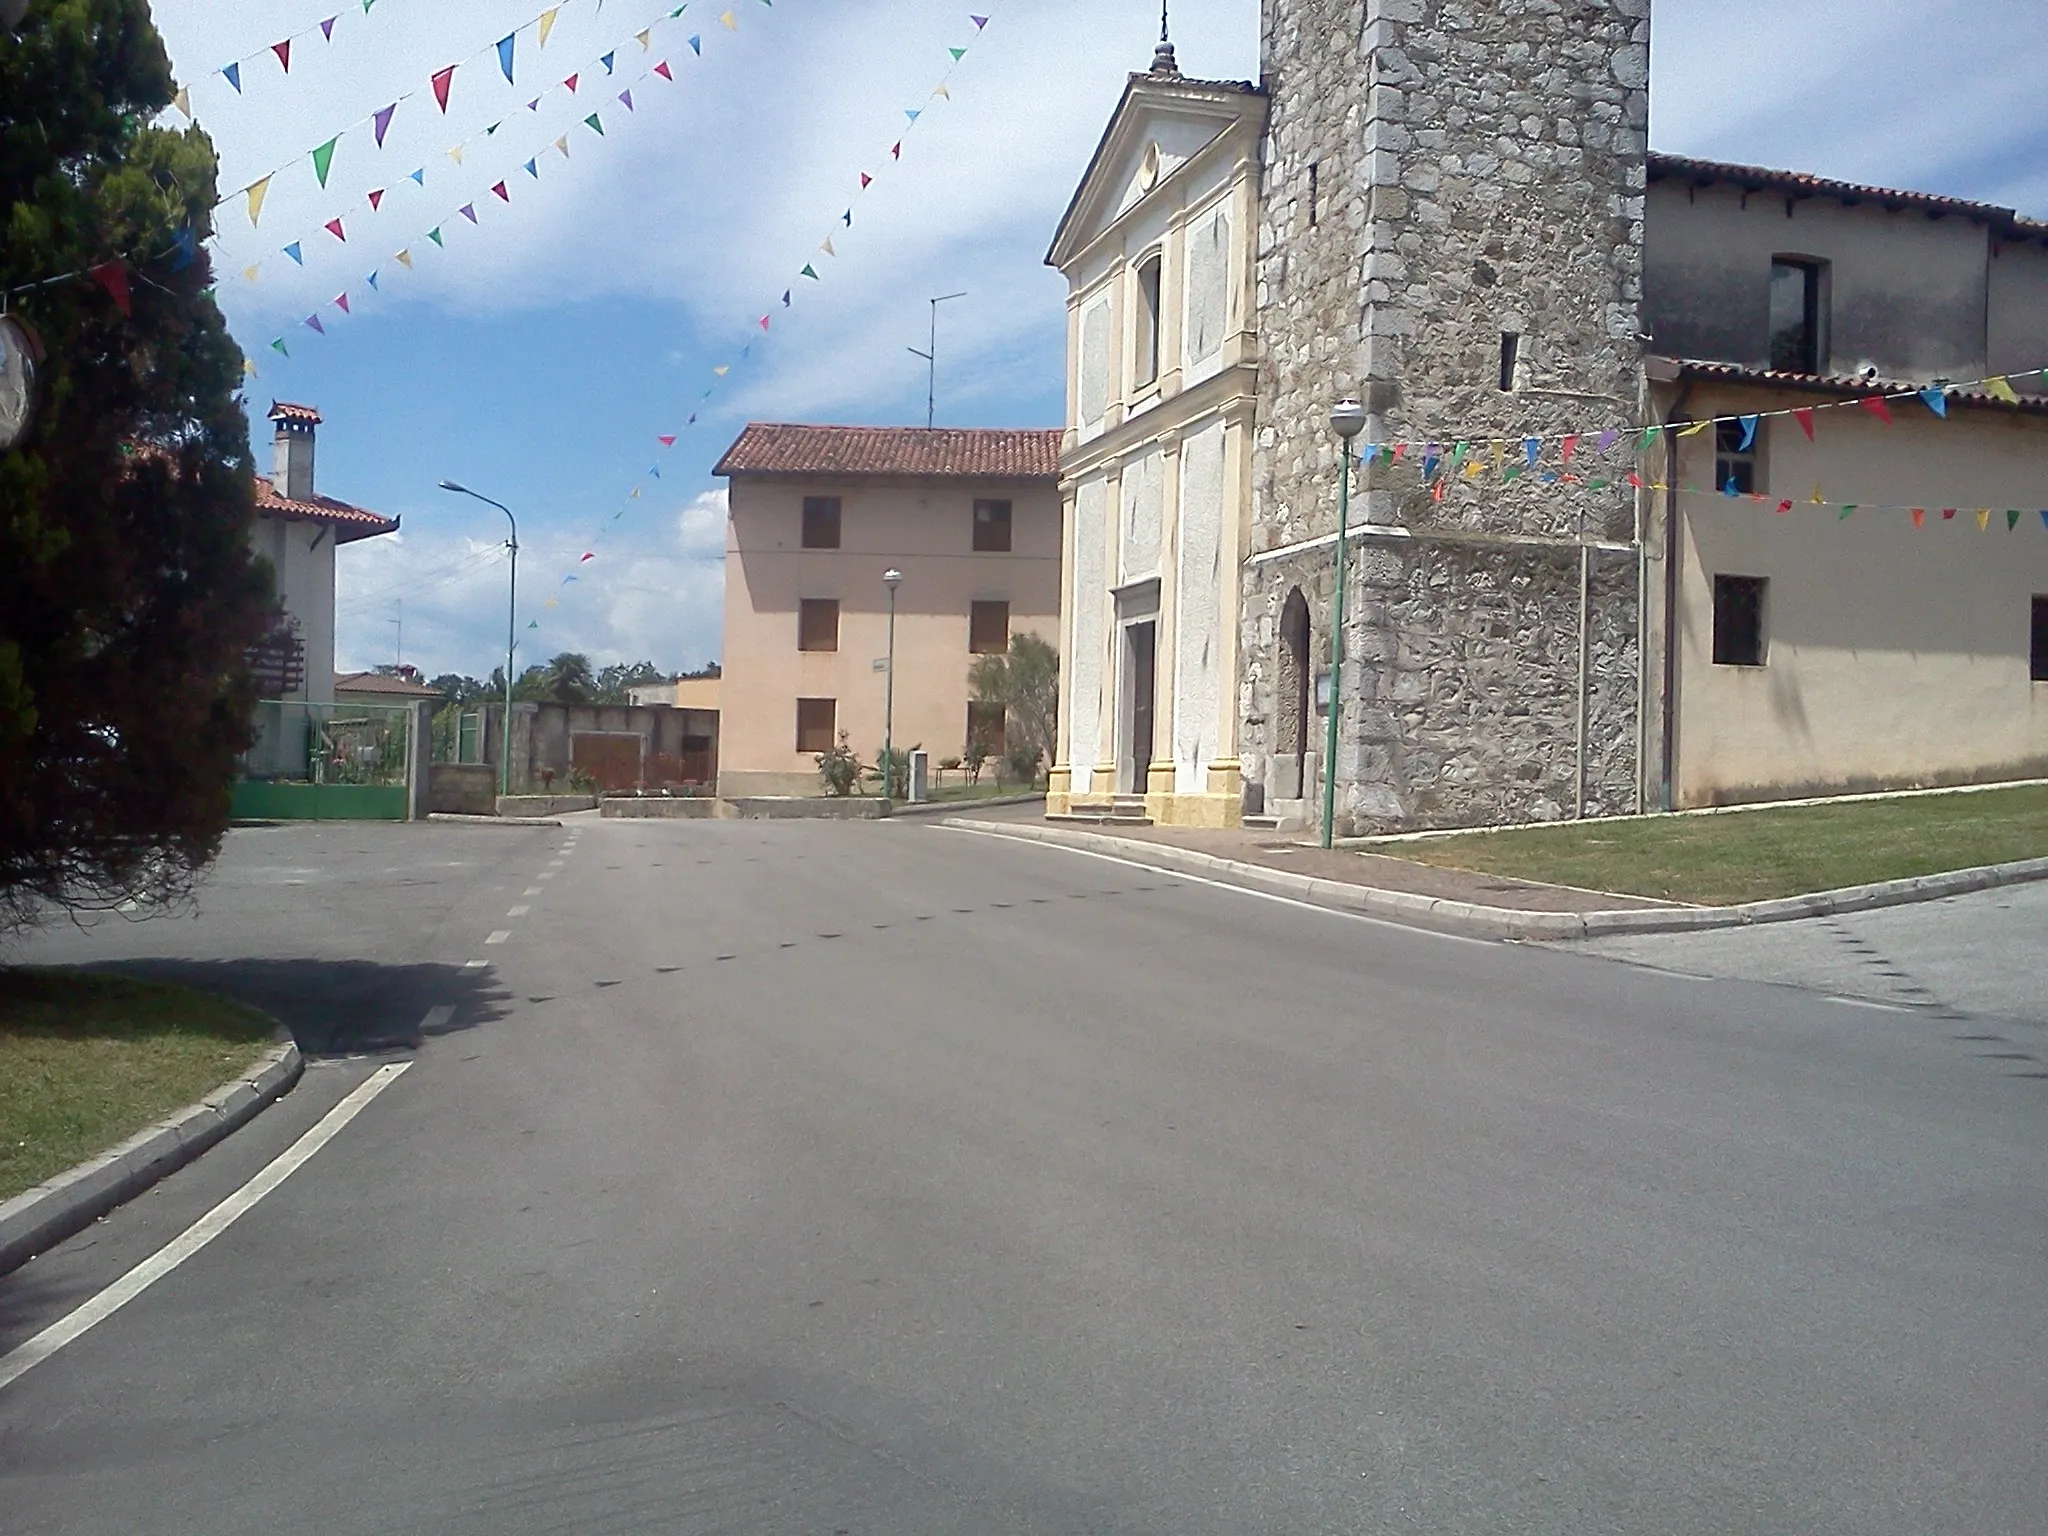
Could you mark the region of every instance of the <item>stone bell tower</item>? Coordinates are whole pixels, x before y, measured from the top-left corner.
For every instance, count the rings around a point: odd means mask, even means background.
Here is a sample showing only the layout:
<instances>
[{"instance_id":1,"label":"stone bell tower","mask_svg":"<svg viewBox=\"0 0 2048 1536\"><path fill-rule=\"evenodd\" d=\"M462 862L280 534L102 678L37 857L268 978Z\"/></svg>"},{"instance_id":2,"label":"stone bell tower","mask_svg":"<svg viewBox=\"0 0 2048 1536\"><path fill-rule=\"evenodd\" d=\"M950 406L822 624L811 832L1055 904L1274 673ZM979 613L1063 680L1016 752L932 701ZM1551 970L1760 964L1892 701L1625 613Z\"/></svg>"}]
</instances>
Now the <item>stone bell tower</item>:
<instances>
[{"instance_id":1,"label":"stone bell tower","mask_svg":"<svg viewBox=\"0 0 2048 1536\"><path fill-rule=\"evenodd\" d=\"M1353 481L1346 612L1335 765L1337 833L1628 812L1640 789L1642 525L1650 503L1627 483L1626 444L1645 404L1641 320L1650 0L1262 0L1262 67L1271 102L1257 268L1261 362L1252 549L1245 570L1242 695L1246 777L1314 824L1323 732L1319 700L1301 697L1328 671L1340 446L1326 420L1333 401L1354 394L1369 410L1359 443L1466 444L1461 473L1436 497L1408 459L1363 470ZM1622 447L1606 474L1558 465L1555 437L1578 432L1589 447L1609 430ZM1510 477L1500 464L1530 436L1544 436L1550 460Z\"/></svg>"}]
</instances>

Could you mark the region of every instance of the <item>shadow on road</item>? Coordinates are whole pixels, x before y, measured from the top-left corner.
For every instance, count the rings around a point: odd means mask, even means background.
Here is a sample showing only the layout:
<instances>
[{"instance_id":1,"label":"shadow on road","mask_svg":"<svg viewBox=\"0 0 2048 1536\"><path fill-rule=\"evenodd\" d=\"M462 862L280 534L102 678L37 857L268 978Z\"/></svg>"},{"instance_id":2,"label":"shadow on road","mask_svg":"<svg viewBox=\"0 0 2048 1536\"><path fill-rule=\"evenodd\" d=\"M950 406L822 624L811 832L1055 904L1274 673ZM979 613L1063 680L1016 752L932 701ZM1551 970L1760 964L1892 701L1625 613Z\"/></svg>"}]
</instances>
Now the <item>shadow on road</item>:
<instances>
[{"instance_id":1,"label":"shadow on road","mask_svg":"<svg viewBox=\"0 0 2048 1536\"><path fill-rule=\"evenodd\" d=\"M390 965L364 960L268 959L212 960L141 959L103 962L82 967L166 980L232 998L272 1014L290 1030L302 1053L313 1056L421 1046L427 1038L474 1028L505 1017L510 997L487 970L440 964ZM422 1028L431 1010L445 1005L454 1011L430 1028Z\"/></svg>"}]
</instances>

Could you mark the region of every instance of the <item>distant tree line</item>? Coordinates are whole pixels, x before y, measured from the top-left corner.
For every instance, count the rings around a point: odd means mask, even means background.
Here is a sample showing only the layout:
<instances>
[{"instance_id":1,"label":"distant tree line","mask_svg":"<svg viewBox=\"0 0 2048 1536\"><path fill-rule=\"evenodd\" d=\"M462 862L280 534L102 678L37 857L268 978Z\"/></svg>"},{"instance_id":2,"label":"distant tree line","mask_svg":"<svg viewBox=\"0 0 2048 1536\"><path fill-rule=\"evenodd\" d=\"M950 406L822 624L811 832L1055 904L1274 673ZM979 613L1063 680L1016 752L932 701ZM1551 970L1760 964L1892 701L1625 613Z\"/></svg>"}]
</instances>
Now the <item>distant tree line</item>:
<instances>
[{"instance_id":1,"label":"distant tree line","mask_svg":"<svg viewBox=\"0 0 2048 1536\"><path fill-rule=\"evenodd\" d=\"M513 681L514 702L551 702L573 704L627 704L632 687L670 684L677 681L721 676L721 667L716 661L697 671L678 673L663 670L650 661L611 664L595 669L588 655L564 651L542 665L529 666ZM471 707L504 699L504 671L498 667L486 681L452 672L435 677L426 684L454 704Z\"/></svg>"}]
</instances>

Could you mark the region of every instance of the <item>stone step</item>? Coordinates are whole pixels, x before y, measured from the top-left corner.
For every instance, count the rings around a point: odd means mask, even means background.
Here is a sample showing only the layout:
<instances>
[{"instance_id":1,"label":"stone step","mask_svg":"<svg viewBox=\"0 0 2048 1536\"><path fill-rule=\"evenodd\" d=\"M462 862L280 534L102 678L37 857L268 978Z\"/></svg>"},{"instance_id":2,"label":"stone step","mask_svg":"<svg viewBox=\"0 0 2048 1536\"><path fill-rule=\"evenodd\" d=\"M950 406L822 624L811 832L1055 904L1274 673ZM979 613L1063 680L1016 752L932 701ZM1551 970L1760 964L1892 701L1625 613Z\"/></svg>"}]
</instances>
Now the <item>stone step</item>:
<instances>
[{"instance_id":1,"label":"stone step","mask_svg":"<svg viewBox=\"0 0 2048 1536\"><path fill-rule=\"evenodd\" d=\"M1138 807L1135 814L1128 808L1119 807L1084 807L1065 814L1048 814L1043 820L1055 824L1101 826L1148 827L1153 824L1150 817L1144 814L1142 806Z\"/></svg>"}]
</instances>

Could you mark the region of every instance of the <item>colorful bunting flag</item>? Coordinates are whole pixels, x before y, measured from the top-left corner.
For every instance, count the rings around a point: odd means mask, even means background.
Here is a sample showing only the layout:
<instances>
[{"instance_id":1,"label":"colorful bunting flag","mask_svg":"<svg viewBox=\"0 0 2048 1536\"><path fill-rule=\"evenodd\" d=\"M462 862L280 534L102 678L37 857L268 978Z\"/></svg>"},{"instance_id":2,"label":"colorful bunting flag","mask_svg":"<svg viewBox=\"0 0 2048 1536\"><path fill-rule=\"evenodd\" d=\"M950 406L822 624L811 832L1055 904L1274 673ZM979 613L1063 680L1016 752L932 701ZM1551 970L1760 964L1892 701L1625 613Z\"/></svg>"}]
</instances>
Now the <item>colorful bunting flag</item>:
<instances>
[{"instance_id":1,"label":"colorful bunting flag","mask_svg":"<svg viewBox=\"0 0 2048 1536\"><path fill-rule=\"evenodd\" d=\"M221 72L238 94L242 94L240 67L238 63L226 65Z\"/></svg>"},{"instance_id":2,"label":"colorful bunting flag","mask_svg":"<svg viewBox=\"0 0 2048 1536\"><path fill-rule=\"evenodd\" d=\"M323 336L325 328L318 315L314 314L307 317L302 323Z\"/></svg>"},{"instance_id":3,"label":"colorful bunting flag","mask_svg":"<svg viewBox=\"0 0 2048 1536\"><path fill-rule=\"evenodd\" d=\"M615 59L615 52L609 52L601 58L600 62L605 66L607 77L615 73L614 63Z\"/></svg>"},{"instance_id":4,"label":"colorful bunting flag","mask_svg":"<svg viewBox=\"0 0 2048 1536\"><path fill-rule=\"evenodd\" d=\"M1946 395L1943 389L1936 387L1930 387L1917 392L1919 397L1931 412L1938 417L1946 419L1948 413Z\"/></svg>"},{"instance_id":5,"label":"colorful bunting flag","mask_svg":"<svg viewBox=\"0 0 2048 1536\"><path fill-rule=\"evenodd\" d=\"M729 9L719 17L720 22L730 30L737 31L737 23L733 12Z\"/></svg>"},{"instance_id":6,"label":"colorful bunting flag","mask_svg":"<svg viewBox=\"0 0 2048 1536\"><path fill-rule=\"evenodd\" d=\"M282 355L289 357L288 349L283 338L281 337L272 340L271 347Z\"/></svg>"},{"instance_id":7,"label":"colorful bunting flag","mask_svg":"<svg viewBox=\"0 0 2048 1536\"><path fill-rule=\"evenodd\" d=\"M516 30L499 41L496 46L501 69L509 83L514 83L514 61L517 34Z\"/></svg>"},{"instance_id":8,"label":"colorful bunting flag","mask_svg":"<svg viewBox=\"0 0 2048 1536\"><path fill-rule=\"evenodd\" d=\"M174 97L173 107L186 117L188 121L192 121L194 116L191 108L189 88L181 87Z\"/></svg>"},{"instance_id":9,"label":"colorful bunting flag","mask_svg":"<svg viewBox=\"0 0 2048 1536\"><path fill-rule=\"evenodd\" d=\"M459 65L450 65L434 74L431 78L432 87L441 111L445 115L448 109L449 99L453 76Z\"/></svg>"},{"instance_id":10,"label":"colorful bunting flag","mask_svg":"<svg viewBox=\"0 0 2048 1536\"><path fill-rule=\"evenodd\" d=\"M501 180L492 186L490 190L504 202L509 203L509 192L505 181Z\"/></svg>"},{"instance_id":11,"label":"colorful bunting flag","mask_svg":"<svg viewBox=\"0 0 2048 1536\"><path fill-rule=\"evenodd\" d=\"M245 189L248 202L248 213L252 227L258 226L262 207L273 176L267 175Z\"/></svg>"},{"instance_id":12,"label":"colorful bunting flag","mask_svg":"<svg viewBox=\"0 0 2048 1536\"><path fill-rule=\"evenodd\" d=\"M1893 419L1887 402L1883 396L1871 395L1861 398L1860 404L1887 425L1892 424Z\"/></svg>"},{"instance_id":13,"label":"colorful bunting flag","mask_svg":"<svg viewBox=\"0 0 2048 1536\"><path fill-rule=\"evenodd\" d=\"M537 159L530 159L524 163L524 168L531 177L538 180Z\"/></svg>"},{"instance_id":14,"label":"colorful bunting flag","mask_svg":"<svg viewBox=\"0 0 2048 1536\"><path fill-rule=\"evenodd\" d=\"M413 268L413 259L408 249L403 249L396 253L395 259L409 270Z\"/></svg>"},{"instance_id":15,"label":"colorful bunting flag","mask_svg":"<svg viewBox=\"0 0 2048 1536\"><path fill-rule=\"evenodd\" d=\"M479 223L473 203L464 205L457 211L473 224Z\"/></svg>"},{"instance_id":16,"label":"colorful bunting flag","mask_svg":"<svg viewBox=\"0 0 2048 1536\"><path fill-rule=\"evenodd\" d=\"M88 269L88 274L113 300L124 316L132 316L132 296L125 263L117 259L96 264Z\"/></svg>"},{"instance_id":17,"label":"colorful bunting flag","mask_svg":"<svg viewBox=\"0 0 2048 1536\"><path fill-rule=\"evenodd\" d=\"M2010 384L2008 377L2000 376L1986 381L1986 391L2004 403L2018 405L2019 397Z\"/></svg>"},{"instance_id":18,"label":"colorful bunting flag","mask_svg":"<svg viewBox=\"0 0 2048 1536\"><path fill-rule=\"evenodd\" d=\"M555 6L542 13L538 19L538 46L544 49L555 24L561 6Z\"/></svg>"},{"instance_id":19,"label":"colorful bunting flag","mask_svg":"<svg viewBox=\"0 0 2048 1536\"><path fill-rule=\"evenodd\" d=\"M673 447L677 439L675 434L663 434L658 436L658 441L665 447Z\"/></svg>"},{"instance_id":20,"label":"colorful bunting flag","mask_svg":"<svg viewBox=\"0 0 2048 1536\"><path fill-rule=\"evenodd\" d=\"M1979 508L1976 514L1977 521L1980 532L1987 531L1990 518L1990 508Z\"/></svg>"},{"instance_id":21,"label":"colorful bunting flag","mask_svg":"<svg viewBox=\"0 0 2048 1536\"><path fill-rule=\"evenodd\" d=\"M693 35L688 38L688 43L694 54L701 56L702 51L701 44L701 37L698 35Z\"/></svg>"},{"instance_id":22,"label":"colorful bunting flag","mask_svg":"<svg viewBox=\"0 0 2048 1536\"><path fill-rule=\"evenodd\" d=\"M2008 531L2012 533L2021 517L2021 513L2017 510L2007 510L2006 515Z\"/></svg>"},{"instance_id":23,"label":"colorful bunting flag","mask_svg":"<svg viewBox=\"0 0 2048 1536\"><path fill-rule=\"evenodd\" d=\"M283 248L284 253L300 266L304 266L301 244L295 241Z\"/></svg>"},{"instance_id":24,"label":"colorful bunting flag","mask_svg":"<svg viewBox=\"0 0 2048 1536\"><path fill-rule=\"evenodd\" d=\"M629 111L633 110L632 94L630 88L620 93L618 99Z\"/></svg>"},{"instance_id":25,"label":"colorful bunting flag","mask_svg":"<svg viewBox=\"0 0 2048 1536\"><path fill-rule=\"evenodd\" d=\"M1791 413L1797 421L1809 441L1814 440L1814 412L1812 408L1794 408Z\"/></svg>"},{"instance_id":26,"label":"colorful bunting flag","mask_svg":"<svg viewBox=\"0 0 2048 1536\"><path fill-rule=\"evenodd\" d=\"M345 313L350 313L350 306L348 296L345 291L334 300L335 305Z\"/></svg>"},{"instance_id":27,"label":"colorful bunting flag","mask_svg":"<svg viewBox=\"0 0 2048 1536\"><path fill-rule=\"evenodd\" d=\"M572 95L577 92L580 73L573 73L562 82Z\"/></svg>"},{"instance_id":28,"label":"colorful bunting flag","mask_svg":"<svg viewBox=\"0 0 2048 1536\"><path fill-rule=\"evenodd\" d=\"M323 226L341 242L346 244L346 237L342 217L337 217L329 221Z\"/></svg>"},{"instance_id":29,"label":"colorful bunting flag","mask_svg":"<svg viewBox=\"0 0 2048 1536\"><path fill-rule=\"evenodd\" d=\"M324 39L331 42L333 28L338 17L330 17L319 23Z\"/></svg>"},{"instance_id":30,"label":"colorful bunting flag","mask_svg":"<svg viewBox=\"0 0 2048 1536\"><path fill-rule=\"evenodd\" d=\"M379 280L379 272L375 269L367 275L366 280L367 284L374 290L380 290Z\"/></svg>"},{"instance_id":31,"label":"colorful bunting flag","mask_svg":"<svg viewBox=\"0 0 2048 1536\"><path fill-rule=\"evenodd\" d=\"M1738 452L1749 452L1754 445L1761 419L1759 415L1752 414L1738 417L1742 432L1738 448Z\"/></svg>"},{"instance_id":32,"label":"colorful bunting flag","mask_svg":"<svg viewBox=\"0 0 2048 1536\"><path fill-rule=\"evenodd\" d=\"M673 78L668 62L664 60L655 66L654 73L673 82Z\"/></svg>"},{"instance_id":33,"label":"colorful bunting flag","mask_svg":"<svg viewBox=\"0 0 2048 1536\"><path fill-rule=\"evenodd\" d=\"M651 51L651 28L641 30L635 37L644 51Z\"/></svg>"},{"instance_id":34,"label":"colorful bunting flag","mask_svg":"<svg viewBox=\"0 0 2048 1536\"><path fill-rule=\"evenodd\" d=\"M424 169L420 168L410 173L410 179L414 180L416 184L424 186Z\"/></svg>"},{"instance_id":35,"label":"colorful bunting flag","mask_svg":"<svg viewBox=\"0 0 2048 1536\"><path fill-rule=\"evenodd\" d=\"M291 44L289 38L271 46L273 52L279 59L284 73L289 74Z\"/></svg>"},{"instance_id":36,"label":"colorful bunting flag","mask_svg":"<svg viewBox=\"0 0 2048 1536\"><path fill-rule=\"evenodd\" d=\"M367 198L373 211L379 211L385 192L382 188L369 191Z\"/></svg>"},{"instance_id":37,"label":"colorful bunting flag","mask_svg":"<svg viewBox=\"0 0 2048 1536\"><path fill-rule=\"evenodd\" d=\"M445 247L445 242L440 227L437 226L427 232L427 237L438 247Z\"/></svg>"}]
</instances>

